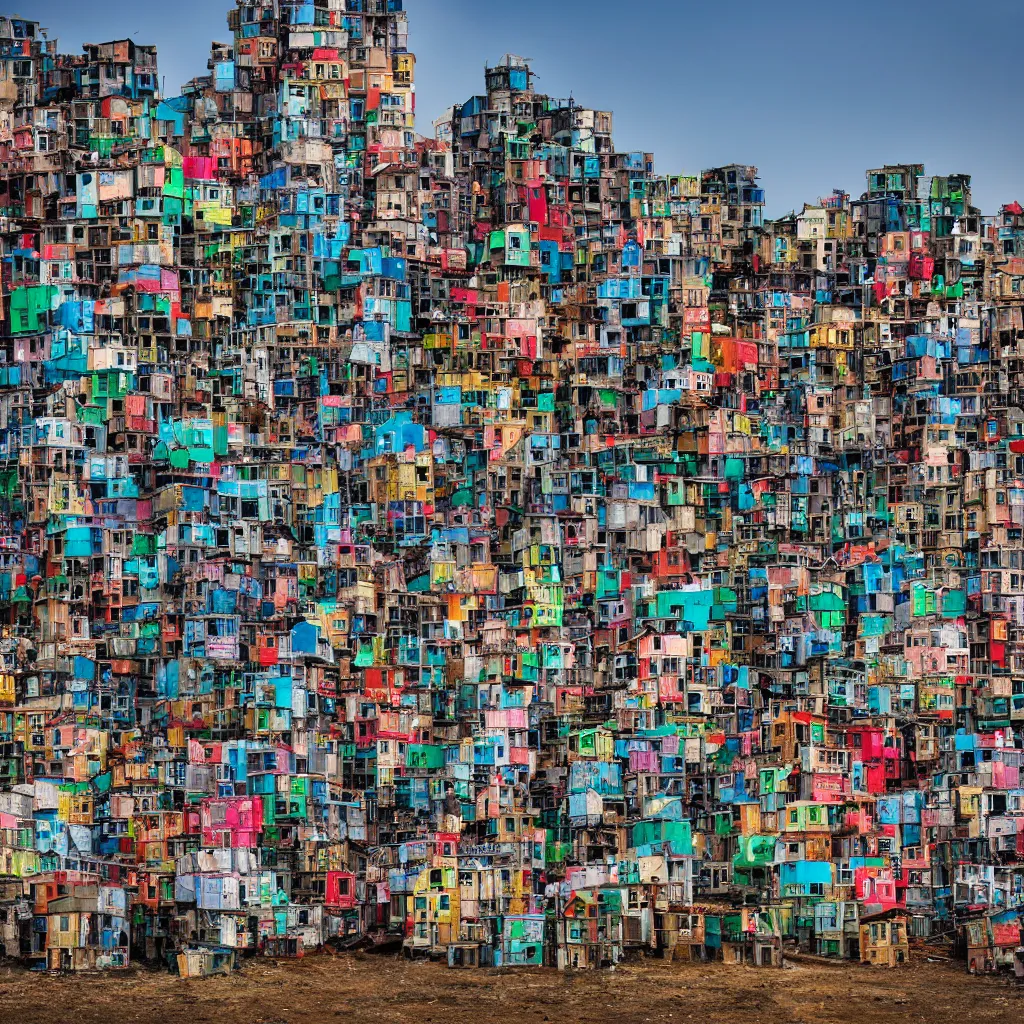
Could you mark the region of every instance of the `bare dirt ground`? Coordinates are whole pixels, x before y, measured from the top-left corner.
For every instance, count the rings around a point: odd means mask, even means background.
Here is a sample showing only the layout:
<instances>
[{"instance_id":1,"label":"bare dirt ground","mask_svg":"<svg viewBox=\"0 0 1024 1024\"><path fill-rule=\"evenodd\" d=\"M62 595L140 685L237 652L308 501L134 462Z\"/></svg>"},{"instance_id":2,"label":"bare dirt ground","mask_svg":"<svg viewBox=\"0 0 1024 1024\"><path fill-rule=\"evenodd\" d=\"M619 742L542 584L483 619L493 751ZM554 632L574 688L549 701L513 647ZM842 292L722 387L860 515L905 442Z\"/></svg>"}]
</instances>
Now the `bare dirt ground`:
<instances>
[{"instance_id":1,"label":"bare dirt ground","mask_svg":"<svg viewBox=\"0 0 1024 1024\"><path fill-rule=\"evenodd\" d=\"M0 967L0 1022L14 1024L311 1024L339 1021L345 1024L677 1024L733 1022L748 1024L880 1024L1021 1021L1024 993L1003 979L967 977L961 963L934 963L917 956L909 967L897 970L804 962L776 970L717 964L702 965L647 961L603 972L561 974L547 969L455 971L433 963L409 963L386 956L320 955L297 961L254 960L234 976L185 981L166 974L134 970L119 975L67 976L31 975L17 968Z\"/></svg>"}]
</instances>

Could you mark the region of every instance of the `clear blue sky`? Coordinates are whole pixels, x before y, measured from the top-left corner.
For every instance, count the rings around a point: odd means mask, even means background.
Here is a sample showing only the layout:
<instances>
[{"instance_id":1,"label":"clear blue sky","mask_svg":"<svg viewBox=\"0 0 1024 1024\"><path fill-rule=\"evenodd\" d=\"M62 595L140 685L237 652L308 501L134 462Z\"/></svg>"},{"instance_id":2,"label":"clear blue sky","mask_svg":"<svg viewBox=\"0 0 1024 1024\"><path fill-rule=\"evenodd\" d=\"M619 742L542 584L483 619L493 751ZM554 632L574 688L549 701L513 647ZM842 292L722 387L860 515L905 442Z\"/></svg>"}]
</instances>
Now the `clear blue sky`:
<instances>
[{"instance_id":1,"label":"clear blue sky","mask_svg":"<svg viewBox=\"0 0 1024 1024\"><path fill-rule=\"evenodd\" d=\"M864 169L888 162L924 162L929 173L971 172L975 201L988 214L1012 199L1024 200L1024 80L1019 49L1024 21L1023 0L892 0L874 6L840 0L735 0L718 4L685 0L408 0L411 49L417 54L418 130L429 135L431 121L447 106L483 90L483 66L509 52L533 58L538 88L557 96L573 95L582 105L614 110L617 147L654 151L658 170L691 172L732 161L757 165L766 191L768 215L777 215L841 186L859 196L864 187ZM168 94L193 75L205 73L209 41L229 39L225 18L231 0L21 0L20 14L41 21L66 51L77 51L82 42L128 37L157 47Z\"/></svg>"}]
</instances>

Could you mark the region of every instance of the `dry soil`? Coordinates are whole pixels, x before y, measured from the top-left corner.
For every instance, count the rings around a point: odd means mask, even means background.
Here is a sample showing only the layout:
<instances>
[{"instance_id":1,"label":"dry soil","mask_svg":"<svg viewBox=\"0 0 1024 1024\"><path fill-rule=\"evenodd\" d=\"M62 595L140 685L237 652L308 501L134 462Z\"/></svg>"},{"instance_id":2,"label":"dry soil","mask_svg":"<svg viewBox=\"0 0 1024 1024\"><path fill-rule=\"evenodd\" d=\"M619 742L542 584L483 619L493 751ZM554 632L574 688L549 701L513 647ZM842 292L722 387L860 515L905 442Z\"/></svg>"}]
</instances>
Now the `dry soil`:
<instances>
[{"instance_id":1,"label":"dry soil","mask_svg":"<svg viewBox=\"0 0 1024 1024\"><path fill-rule=\"evenodd\" d=\"M1003 979L968 977L959 963L931 962L917 955L909 966L897 970L803 962L778 970L718 964L702 965L647 961L610 971L562 974L546 969L456 971L437 964L407 962L390 957L345 954L309 956L300 961L254 960L230 977L189 980L143 970L92 976L33 975L15 967L0 967L0 1023L7 1024L117 1024L132 1022L179 1024L438 1024L714 1024L881 1024L1020 1021L1024 1005L1024 990Z\"/></svg>"}]
</instances>

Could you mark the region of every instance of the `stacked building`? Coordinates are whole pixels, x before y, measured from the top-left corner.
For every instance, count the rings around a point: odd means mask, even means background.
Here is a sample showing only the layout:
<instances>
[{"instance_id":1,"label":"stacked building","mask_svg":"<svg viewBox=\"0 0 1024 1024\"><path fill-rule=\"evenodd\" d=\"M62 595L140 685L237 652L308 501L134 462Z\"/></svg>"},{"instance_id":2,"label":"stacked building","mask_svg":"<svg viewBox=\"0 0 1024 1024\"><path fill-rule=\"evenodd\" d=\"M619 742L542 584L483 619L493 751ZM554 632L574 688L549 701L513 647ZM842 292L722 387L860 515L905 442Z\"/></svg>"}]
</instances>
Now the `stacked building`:
<instances>
[{"instance_id":1,"label":"stacked building","mask_svg":"<svg viewBox=\"0 0 1024 1024\"><path fill-rule=\"evenodd\" d=\"M226 969L246 952L279 955L389 940L455 964L610 965L630 950L778 963L784 942L821 955L897 964L913 939L955 938L979 971L1013 958L1024 900L1024 422L1024 211L1016 202L987 217L972 205L968 175L929 176L920 164L871 169L860 199L841 191L770 221L755 167L732 165L692 175L656 173L652 154L616 151L610 114L535 92L530 64L510 54L486 70L483 93L447 110L429 139L414 132L414 67L401 0L241 1L229 15L231 42L212 44L208 69L174 97L160 97L155 49L119 39L63 55L32 21L0 17L0 945L37 968L78 970L162 959L186 975Z\"/></svg>"}]
</instances>

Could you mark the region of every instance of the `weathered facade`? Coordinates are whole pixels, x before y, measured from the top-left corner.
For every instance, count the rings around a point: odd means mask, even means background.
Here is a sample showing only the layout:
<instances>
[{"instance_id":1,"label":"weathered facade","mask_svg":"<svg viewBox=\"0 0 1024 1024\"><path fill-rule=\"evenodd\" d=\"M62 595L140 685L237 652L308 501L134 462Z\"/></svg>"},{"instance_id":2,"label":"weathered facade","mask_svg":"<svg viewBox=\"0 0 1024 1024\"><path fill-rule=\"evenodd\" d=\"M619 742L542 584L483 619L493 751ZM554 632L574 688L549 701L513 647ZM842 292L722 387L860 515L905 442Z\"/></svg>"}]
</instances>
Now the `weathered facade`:
<instances>
[{"instance_id":1,"label":"weathered facade","mask_svg":"<svg viewBox=\"0 0 1024 1024\"><path fill-rule=\"evenodd\" d=\"M636 949L778 964L785 941L814 953L895 965L912 939L967 930L977 969L1007 958L1024 900L1024 413L1024 211L1016 202L987 217L971 205L970 178L905 164L870 170L860 199L842 192L769 222L755 167L733 165L692 175L656 173L652 154L615 151L611 114L535 93L529 64L509 54L486 71L484 92L448 110L429 139L414 133L414 67L401 0L275 0L230 11L231 42L213 44L207 71L175 97L159 97L155 48L120 39L65 56L29 21L0 17L0 943L38 968L91 969L152 957L190 975L227 970L246 952L297 956L326 944L396 939L457 966L505 964L601 967Z\"/></svg>"}]
</instances>

